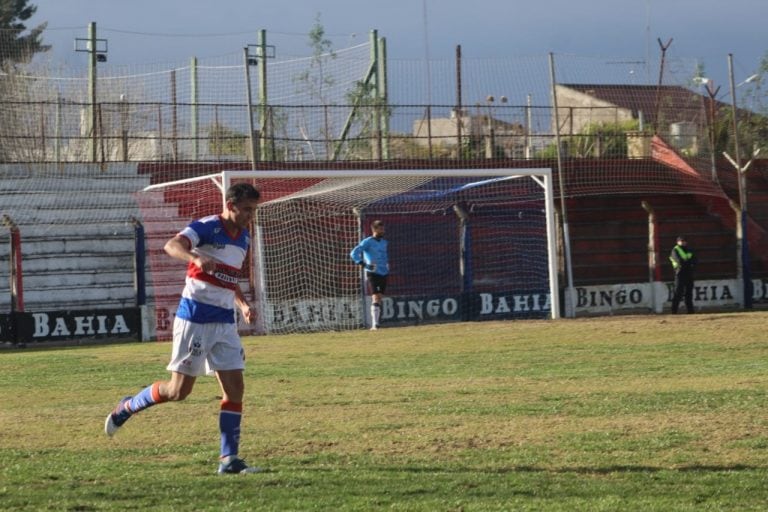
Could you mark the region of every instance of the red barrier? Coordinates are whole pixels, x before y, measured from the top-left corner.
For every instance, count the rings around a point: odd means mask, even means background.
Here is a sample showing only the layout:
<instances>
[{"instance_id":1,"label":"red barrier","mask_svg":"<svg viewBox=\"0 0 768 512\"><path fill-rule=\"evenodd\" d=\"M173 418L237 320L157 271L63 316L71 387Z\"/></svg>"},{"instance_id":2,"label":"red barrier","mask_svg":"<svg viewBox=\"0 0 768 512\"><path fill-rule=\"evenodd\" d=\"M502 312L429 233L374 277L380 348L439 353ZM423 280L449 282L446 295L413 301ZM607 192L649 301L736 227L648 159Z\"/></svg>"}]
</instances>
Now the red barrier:
<instances>
[{"instance_id":1,"label":"red barrier","mask_svg":"<svg viewBox=\"0 0 768 512\"><path fill-rule=\"evenodd\" d=\"M4 214L2 217L2 224L10 229L10 270L11 312L24 312L23 284L22 256L20 231L15 223L9 216Z\"/></svg>"}]
</instances>

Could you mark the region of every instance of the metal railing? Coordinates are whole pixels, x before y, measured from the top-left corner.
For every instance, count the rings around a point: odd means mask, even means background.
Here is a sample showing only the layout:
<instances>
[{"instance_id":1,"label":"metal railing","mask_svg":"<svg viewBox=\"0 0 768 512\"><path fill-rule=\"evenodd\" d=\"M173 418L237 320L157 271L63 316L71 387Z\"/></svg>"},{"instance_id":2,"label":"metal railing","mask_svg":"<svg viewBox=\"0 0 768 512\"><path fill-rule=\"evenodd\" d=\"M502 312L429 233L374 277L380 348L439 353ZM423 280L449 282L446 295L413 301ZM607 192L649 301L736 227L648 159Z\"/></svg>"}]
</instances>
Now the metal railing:
<instances>
[{"instance_id":1,"label":"metal railing","mask_svg":"<svg viewBox=\"0 0 768 512\"><path fill-rule=\"evenodd\" d=\"M552 157L555 153L555 131L551 107L499 105L491 108L469 107L458 114L452 105L329 105L307 106L275 105L267 107L266 123L250 132L249 109L245 104L139 103L118 102L94 104L95 116L90 116L91 104L59 101L29 102L0 100L0 163L195 161L208 162L243 161L368 161L404 159L471 159L494 158L534 159ZM617 107L560 107L560 138L564 140L568 157L646 157L653 131L639 124L633 113ZM699 107L678 112L655 131L683 152L693 156L711 154L707 125Z\"/></svg>"}]
</instances>

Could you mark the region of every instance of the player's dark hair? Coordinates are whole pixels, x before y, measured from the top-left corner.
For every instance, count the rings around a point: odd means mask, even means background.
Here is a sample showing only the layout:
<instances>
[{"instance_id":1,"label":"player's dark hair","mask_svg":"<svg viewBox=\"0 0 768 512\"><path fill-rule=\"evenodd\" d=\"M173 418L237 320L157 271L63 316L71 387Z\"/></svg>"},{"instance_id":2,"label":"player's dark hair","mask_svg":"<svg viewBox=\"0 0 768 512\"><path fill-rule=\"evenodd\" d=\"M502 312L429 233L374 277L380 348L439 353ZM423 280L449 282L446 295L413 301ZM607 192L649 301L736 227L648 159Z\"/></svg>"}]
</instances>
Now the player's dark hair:
<instances>
[{"instance_id":1,"label":"player's dark hair","mask_svg":"<svg viewBox=\"0 0 768 512\"><path fill-rule=\"evenodd\" d=\"M381 220L374 220L371 224L371 228L374 229L379 228L384 226L384 222Z\"/></svg>"},{"instance_id":2,"label":"player's dark hair","mask_svg":"<svg viewBox=\"0 0 768 512\"><path fill-rule=\"evenodd\" d=\"M260 197L260 192L252 185L248 183L238 183L230 186L226 193L225 200L236 204L245 199L253 199L258 200Z\"/></svg>"}]
</instances>

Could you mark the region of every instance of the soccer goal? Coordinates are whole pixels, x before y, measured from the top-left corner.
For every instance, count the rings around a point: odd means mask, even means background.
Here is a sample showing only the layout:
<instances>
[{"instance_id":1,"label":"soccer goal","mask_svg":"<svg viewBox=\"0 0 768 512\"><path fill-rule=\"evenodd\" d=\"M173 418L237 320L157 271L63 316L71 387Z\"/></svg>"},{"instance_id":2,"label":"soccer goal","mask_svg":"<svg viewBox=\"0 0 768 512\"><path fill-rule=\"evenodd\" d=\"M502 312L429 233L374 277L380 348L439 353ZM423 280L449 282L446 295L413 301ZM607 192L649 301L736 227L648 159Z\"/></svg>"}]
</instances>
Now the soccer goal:
<instances>
[{"instance_id":1,"label":"soccer goal","mask_svg":"<svg viewBox=\"0 0 768 512\"><path fill-rule=\"evenodd\" d=\"M261 333L283 333L355 329L369 325L369 296L362 270L351 262L349 252L360 240L370 234L370 223L378 218L386 223L391 268L381 314L381 327L427 323L497 319L556 318L560 316L551 169L466 169L454 170L226 171L212 175L154 185L147 190L165 189L165 195L185 204L188 219L221 210L224 191L233 183L247 181L261 190L262 198L254 224L252 250L241 284L260 312L255 331Z\"/></svg>"}]
</instances>

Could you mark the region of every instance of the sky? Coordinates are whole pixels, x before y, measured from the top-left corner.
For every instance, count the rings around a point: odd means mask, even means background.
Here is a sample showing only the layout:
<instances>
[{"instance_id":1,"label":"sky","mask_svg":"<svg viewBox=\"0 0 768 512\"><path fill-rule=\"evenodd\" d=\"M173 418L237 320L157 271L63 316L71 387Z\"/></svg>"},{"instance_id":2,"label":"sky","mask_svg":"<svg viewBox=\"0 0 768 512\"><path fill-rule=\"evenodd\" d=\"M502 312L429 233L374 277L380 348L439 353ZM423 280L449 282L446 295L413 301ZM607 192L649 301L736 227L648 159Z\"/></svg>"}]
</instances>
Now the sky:
<instances>
[{"instance_id":1,"label":"sky","mask_svg":"<svg viewBox=\"0 0 768 512\"><path fill-rule=\"evenodd\" d=\"M247 0L30 0L38 11L27 23L28 28L47 21L44 42L54 45L54 57L65 62L84 62L85 56L74 51L74 38L86 38L88 22L97 23L98 38L107 39L109 64L185 62L192 56L207 57L242 51L243 46L256 43L257 30L266 29L269 41L281 55L310 56L307 34L318 19L336 48L343 48L367 41L370 30L376 29L380 37L386 37L389 59L452 59L459 44L464 58L489 58L567 54L658 61L660 54L659 40L669 46L668 55L697 59L715 82L725 85L728 78L728 53L732 54L736 82L756 72L763 56L768 55L768 0L385 0L281 0L270 2Z\"/></svg>"}]
</instances>

